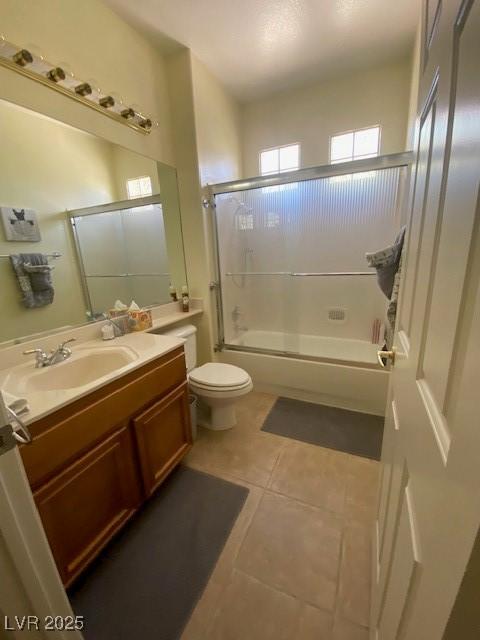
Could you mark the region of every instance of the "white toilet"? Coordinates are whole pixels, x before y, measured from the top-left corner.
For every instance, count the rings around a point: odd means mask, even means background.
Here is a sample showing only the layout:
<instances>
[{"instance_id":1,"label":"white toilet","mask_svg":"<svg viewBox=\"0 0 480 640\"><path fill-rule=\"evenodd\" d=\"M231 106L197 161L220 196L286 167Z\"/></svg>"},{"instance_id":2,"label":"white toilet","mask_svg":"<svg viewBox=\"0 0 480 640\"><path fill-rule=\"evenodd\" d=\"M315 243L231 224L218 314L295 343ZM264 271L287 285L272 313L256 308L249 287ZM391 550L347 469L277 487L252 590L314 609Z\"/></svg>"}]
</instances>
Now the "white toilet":
<instances>
[{"instance_id":1,"label":"white toilet","mask_svg":"<svg viewBox=\"0 0 480 640\"><path fill-rule=\"evenodd\" d=\"M199 409L198 424L213 430L222 430L231 428L236 425L235 404L237 398L245 395L251 391L254 385L248 373L242 369L233 365L210 362L196 368L197 351L196 346L196 327L192 325L184 325L162 333L186 339L184 347L190 389L199 399L204 406Z\"/></svg>"}]
</instances>

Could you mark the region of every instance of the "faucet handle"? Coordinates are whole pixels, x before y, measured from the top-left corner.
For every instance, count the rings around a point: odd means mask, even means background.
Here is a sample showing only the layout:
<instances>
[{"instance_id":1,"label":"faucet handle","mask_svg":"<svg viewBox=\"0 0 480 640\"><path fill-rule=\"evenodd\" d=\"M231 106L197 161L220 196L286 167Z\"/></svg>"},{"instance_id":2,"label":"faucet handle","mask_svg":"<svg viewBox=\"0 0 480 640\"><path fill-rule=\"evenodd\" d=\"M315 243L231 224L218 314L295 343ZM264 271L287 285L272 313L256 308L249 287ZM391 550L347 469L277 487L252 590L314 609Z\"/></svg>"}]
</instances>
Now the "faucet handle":
<instances>
[{"instance_id":1,"label":"faucet handle","mask_svg":"<svg viewBox=\"0 0 480 640\"><path fill-rule=\"evenodd\" d=\"M71 338L67 340L66 340L59 345L58 349L61 350L65 348L65 345L70 343L76 341L76 338Z\"/></svg>"},{"instance_id":2,"label":"faucet handle","mask_svg":"<svg viewBox=\"0 0 480 640\"><path fill-rule=\"evenodd\" d=\"M35 361L36 362L35 367L38 368L45 366L48 361L48 356L45 351L41 348L34 349L30 349L23 352L24 355L28 355L33 354L36 356Z\"/></svg>"}]
</instances>

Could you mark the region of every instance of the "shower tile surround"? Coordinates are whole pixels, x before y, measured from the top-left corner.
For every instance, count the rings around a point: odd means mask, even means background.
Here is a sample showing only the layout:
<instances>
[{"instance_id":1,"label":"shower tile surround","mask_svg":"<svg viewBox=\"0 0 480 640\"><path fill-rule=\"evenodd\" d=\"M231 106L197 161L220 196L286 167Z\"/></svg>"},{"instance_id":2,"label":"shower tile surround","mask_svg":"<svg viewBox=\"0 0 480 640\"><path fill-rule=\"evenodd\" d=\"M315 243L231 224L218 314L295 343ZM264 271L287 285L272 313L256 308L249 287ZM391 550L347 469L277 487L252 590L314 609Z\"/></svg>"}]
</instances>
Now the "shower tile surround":
<instances>
[{"instance_id":1,"label":"shower tile surround","mask_svg":"<svg viewBox=\"0 0 480 640\"><path fill-rule=\"evenodd\" d=\"M182 640L242 640L247 637L253 640L367 640L371 562L370 546L380 463L260 431L263 422L276 400L275 395L253 392L238 402L238 426L226 432L212 432L200 428L197 441L185 460L188 465L248 487L250 492L207 586L182 635Z\"/></svg>"}]
</instances>

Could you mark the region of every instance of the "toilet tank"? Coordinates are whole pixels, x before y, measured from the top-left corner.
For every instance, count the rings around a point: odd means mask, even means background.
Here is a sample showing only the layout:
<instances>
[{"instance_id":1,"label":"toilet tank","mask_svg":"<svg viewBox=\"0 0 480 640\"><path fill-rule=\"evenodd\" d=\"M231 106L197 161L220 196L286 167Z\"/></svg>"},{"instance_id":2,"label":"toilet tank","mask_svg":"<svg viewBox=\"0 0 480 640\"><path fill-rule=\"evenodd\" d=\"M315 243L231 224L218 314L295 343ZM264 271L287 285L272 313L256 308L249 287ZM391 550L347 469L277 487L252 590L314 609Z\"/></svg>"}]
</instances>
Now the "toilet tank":
<instances>
[{"instance_id":1,"label":"toilet tank","mask_svg":"<svg viewBox=\"0 0 480 640\"><path fill-rule=\"evenodd\" d=\"M184 346L186 361L187 371L190 371L194 369L196 365L196 332L197 330L195 326L190 324L182 325L169 330L162 331L162 334L178 337L186 340Z\"/></svg>"}]
</instances>

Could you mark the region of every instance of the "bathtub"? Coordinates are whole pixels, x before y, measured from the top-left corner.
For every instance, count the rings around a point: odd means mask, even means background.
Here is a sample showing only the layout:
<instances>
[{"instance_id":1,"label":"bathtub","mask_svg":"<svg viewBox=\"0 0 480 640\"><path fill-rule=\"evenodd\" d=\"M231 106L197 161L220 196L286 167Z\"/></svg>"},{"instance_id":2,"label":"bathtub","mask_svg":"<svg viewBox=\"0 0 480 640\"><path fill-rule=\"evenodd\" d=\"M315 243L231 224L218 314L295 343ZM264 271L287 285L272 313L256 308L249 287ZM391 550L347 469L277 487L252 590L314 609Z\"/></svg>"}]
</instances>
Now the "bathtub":
<instances>
[{"instance_id":1,"label":"bathtub","mask_svg":"<svg viewBox=\"0 0 480 640\"><path fill-rule=\"evenodd\" d=\"M256 390L378 415L384 415L388 386L389 373L377 365L377 351L379 346L366 341L310 335L299 335L259 330L248 330L233 340L216 356L219 361L236 365L245 369L252 377Z\"/></svg>"},{"instance_id":2,"label":"bathtub","mask_svg":"<svg viewBox=\"0 0 480 640\"><path fill-rule=\"evenodd\" d=\"M232 346L244 347L271 351L288 352L302 356L325 359L326 360L347 362L353 365L372 366L377 367L377 352L379 345L363 340L299 334L292 334L280 332L272 332L260 330L250 330L245 332L239 337L231 341Z\"/></svg>"}]
</instances>

